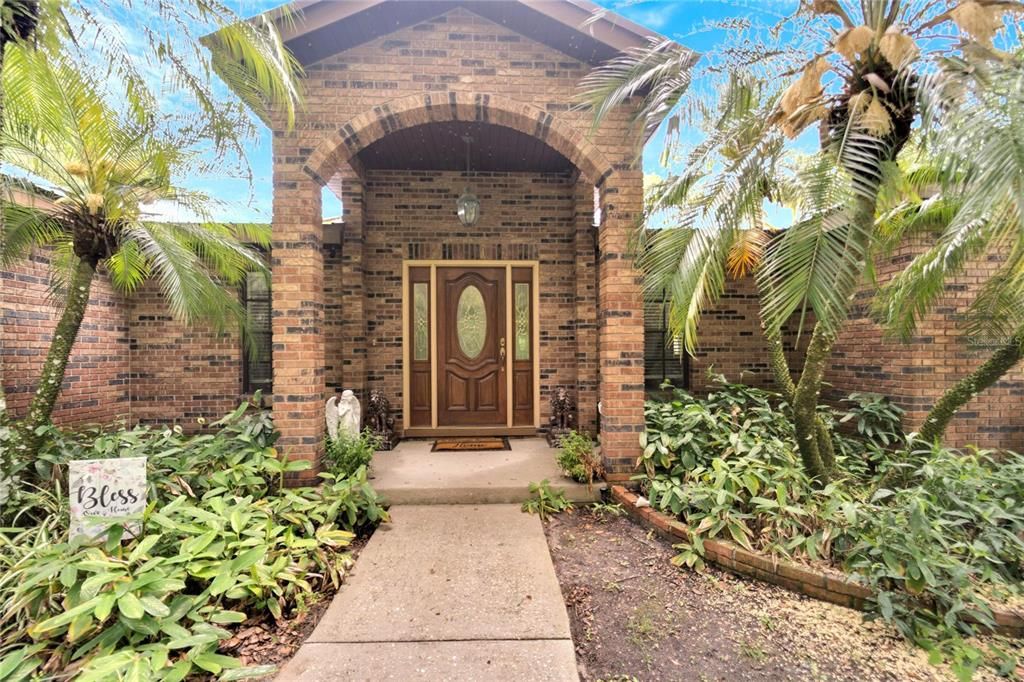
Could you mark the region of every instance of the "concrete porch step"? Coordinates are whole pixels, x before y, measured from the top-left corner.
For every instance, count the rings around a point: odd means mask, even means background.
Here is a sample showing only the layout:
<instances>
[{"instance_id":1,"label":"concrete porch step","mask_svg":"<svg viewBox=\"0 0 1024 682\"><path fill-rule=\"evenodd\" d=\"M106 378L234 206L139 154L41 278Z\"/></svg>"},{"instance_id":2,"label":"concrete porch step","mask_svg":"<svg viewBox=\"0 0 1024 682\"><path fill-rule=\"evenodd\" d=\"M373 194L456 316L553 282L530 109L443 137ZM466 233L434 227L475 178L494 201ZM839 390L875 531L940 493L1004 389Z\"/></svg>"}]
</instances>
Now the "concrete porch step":
<instances>
[{"instance_id":1,"label":"concrete porch step","mask_svg":"<svg viewBox=\"0 0 1024 682\"><path fill-rule=\"evenodd\" d=\"M395 505L468 504L514 504L523 502L529 495L528 484L547 479L553 488L560 489L576 504L600 500L600 486L596 485L591 489L562 476L555 460L556 452L542 438L513 439L510 450L467 452L430 452L434 440L405 440L393 451L376 453L371 466L372 484L388 503Z\"/></svg>"}]
</instances>

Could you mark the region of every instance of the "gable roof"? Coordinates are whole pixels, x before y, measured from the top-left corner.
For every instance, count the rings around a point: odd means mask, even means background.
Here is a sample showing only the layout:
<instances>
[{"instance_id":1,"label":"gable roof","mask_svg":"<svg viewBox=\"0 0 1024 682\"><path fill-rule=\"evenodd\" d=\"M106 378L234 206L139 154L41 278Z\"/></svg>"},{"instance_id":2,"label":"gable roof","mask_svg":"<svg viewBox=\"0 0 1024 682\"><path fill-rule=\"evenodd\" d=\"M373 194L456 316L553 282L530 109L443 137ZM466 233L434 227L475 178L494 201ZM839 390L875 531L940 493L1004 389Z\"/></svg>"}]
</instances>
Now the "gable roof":
<instances>
[{"instance_id":1,"label":"gable roof","mask_svg":"<svg viewBox=\"0 0 1024 682\"><path fill-rule=\"evenodd\" d=\"M396 31L437 17L457 7L462 7L590 65L602 63L629 48L646 46L651 38L665 40L662 36L587 0L298 0L268 13L278 24L285 43L303 65L308 65L332 55Z\"/></svg>"}]
</instances>

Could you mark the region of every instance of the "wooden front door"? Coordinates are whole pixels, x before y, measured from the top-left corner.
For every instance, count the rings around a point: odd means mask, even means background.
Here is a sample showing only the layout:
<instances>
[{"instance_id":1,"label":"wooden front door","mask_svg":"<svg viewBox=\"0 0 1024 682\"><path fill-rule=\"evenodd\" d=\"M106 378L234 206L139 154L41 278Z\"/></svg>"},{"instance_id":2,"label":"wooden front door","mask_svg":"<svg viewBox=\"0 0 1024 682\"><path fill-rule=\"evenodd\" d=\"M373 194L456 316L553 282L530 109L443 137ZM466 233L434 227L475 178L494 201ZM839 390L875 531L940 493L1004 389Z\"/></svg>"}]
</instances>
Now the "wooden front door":
<instances>
[{"instance_id":1,"label":"wooden front door","mask_svg":"<svg viewBox=\"0 0 1024 682\"><path fill-rule=\"evenodd\" d=\"M444 426L503 426L507 424L506 321L506 267L467 268L463 267L445 267L437 269L438 411L438 424Z\"/></svg>"}]
</instances>

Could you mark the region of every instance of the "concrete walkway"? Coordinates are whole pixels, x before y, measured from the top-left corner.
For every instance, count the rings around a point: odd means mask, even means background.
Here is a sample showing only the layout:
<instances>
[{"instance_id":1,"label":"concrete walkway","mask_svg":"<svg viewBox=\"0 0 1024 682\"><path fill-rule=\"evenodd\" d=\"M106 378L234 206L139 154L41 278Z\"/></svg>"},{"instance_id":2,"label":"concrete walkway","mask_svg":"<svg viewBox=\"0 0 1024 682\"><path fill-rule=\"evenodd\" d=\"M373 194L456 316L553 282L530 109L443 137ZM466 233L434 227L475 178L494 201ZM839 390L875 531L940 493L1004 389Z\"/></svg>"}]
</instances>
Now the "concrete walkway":
<instances>
[{"instance_id":1,"label":"concrete walkway","mask_svg":"<svg viewBox=\"0 0 1024 682\"><path fill-rule=\"evenodd\" d=\"M522 513L518 505L392 506L392 523L381 526L361 553L355 567L310 638L276 678L280 682L305 682L365 680L576 681L578 677L568 618L539 518Z\"/></svg>"},{"instance_id":2,"label":"concrete walkway","mask_svg":"<svg viewBox=\"0 0 1024 682\"><path fill-rule=\"evenodd\" d=\"M374 457L371 470L373 487L391 504L477 504L522 503L528 496L529 483L547 479L553 487L563 490L568 498L576 502L597 501L600 493L596 485L592 490L562 476L555 459L557 451L549 447L543 438L511 438L511 450L472 452L431 452L432 440L402 441L394 451L377 453Z\"/></svg>"}]
</instances>

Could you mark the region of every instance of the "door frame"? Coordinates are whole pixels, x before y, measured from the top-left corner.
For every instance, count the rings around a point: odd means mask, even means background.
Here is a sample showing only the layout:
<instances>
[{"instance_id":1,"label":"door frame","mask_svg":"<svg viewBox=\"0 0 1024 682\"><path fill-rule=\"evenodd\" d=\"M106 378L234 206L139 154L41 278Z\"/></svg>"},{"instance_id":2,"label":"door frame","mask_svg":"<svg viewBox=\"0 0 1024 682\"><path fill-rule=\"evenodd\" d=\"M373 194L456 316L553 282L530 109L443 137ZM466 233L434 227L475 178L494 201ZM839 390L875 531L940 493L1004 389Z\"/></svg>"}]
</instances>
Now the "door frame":
<instances>
[{"instance_id":1,"label":"door frame","mask_svg":"<svg viewBox=\"0 0 1024 682\"><path fill-rule=\"evenodd\" d=\"M402 375L403 397L403 430L406 435L456 435L460 433L484 434L531 435L540 427L540 366L539 261L533 260L403 260L402 269ZM437 269L446 267L471 268L505 268L506 339L510 340L505 362L507 416L505 426L440 426L438 422L439 389L438 374L437 311ZM410 268L429 268L431 423L431 427L410 427L412 342L410 324ZM513 268L531 268L532 286L531 354L533 375L533 425L514 427L513 393L513 362L512 341L514 337Z\"/></svg>"}]
</instances>

